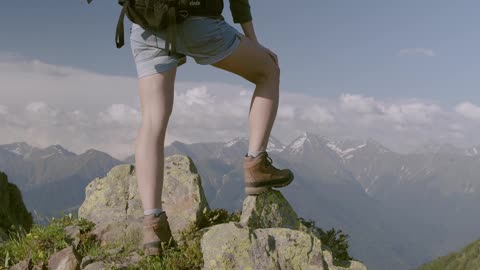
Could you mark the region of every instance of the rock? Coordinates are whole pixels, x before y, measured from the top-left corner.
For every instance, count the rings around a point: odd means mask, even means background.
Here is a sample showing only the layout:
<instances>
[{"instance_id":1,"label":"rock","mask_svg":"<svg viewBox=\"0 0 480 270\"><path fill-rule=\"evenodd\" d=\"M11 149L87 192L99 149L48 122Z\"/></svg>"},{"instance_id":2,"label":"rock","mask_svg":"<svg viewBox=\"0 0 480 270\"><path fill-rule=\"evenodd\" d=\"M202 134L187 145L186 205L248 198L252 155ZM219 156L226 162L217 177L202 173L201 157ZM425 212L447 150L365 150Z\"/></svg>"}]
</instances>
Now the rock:
<instances>
[{"instance_id":1,"label":"rock","mask_svg":"<svg viewBox=\"0 0 480 270\"><path fill-rule=\"evenodd\" d=\"M64 231L67 237L68 240L69 238L69 244L71 244L75 247L77 247L80 242L80 227L76 225L70 225L66 227L65 226Z\"/></svg>"},{"instance_id":2,"label":"rock","mask_svg":"<svg viewBox=\"0 0 480 270\"><path fill-rule=\"evenodd\" d=\"M46 270L48 269L46 265L42 262L41 262L38 264L33 266L32 270Z\"/></svg>"},{"instance_id":3,"label":"rock","mask_svg":"<svg viewBox=\"0 0 480 270\"><path fill-rule=\"evenodd\" d=\"M204 209L210 209L203 190L200 176L193 162L190 157L182 155L172 155L165 158L165 168L163 192L163 208L167 213L169 223L172 228L172 232L174 236L180 231L186 229L191 223L199 224L205 221Z\"/></svg>"},{"instance_id":4,"label":"rock","mask_svg":"<svg viewBox=\"0 0 480 270\"><path fill-rule=\"evenodd\" d=\"M6 240L8 231L12 226L17 227L22 227L27 231L29 231L33 223L33 219L31 213L28 212L24 204L21 192L16 185L8 182L8 177L4 172L0 171L0 235L0 239Z\"/></svg>"},{"instance_id":5,"label":"rock","mask_svg":"<svg viewBox=\"0 0 480 270\"><path fill-rule=\"evenodd\" d=\"M355 261L344 261L341 266L333 265L333 256L326 246L324 251L319 236L307 227L301 223L297 215L280 191L273 190L254 196L247 196L244 201L240 222L230 222L209 227L203 235L201 241L201 246L204 264L203 270L218 269L305 269L328 270L366 270L365 264Z\"/></svg>"},{"instance_id":6,"label":"rock","mask_svg":"<svg viewBox=\"0 0 480 270\"><path fill-rule=\"evenodd\" d=\"M344 267L340 266L337 266L333 265L333 257L331 251L327 250L324 250L323 253L324 260L326 261L329 270L367 270L367 267L363 264L357 261L352 261L344 262L349 265Z\"/></svg>"},{"instance_id":7,"label":"rock","mask_svg":"<svg viewBox=\"0 0 480 270\"><path fill-rule=\"evenodd\" d=\"M139 263L142 259L143 259L141 255L136 252L133 252L129 254L129 259L130 263L135 264Z\"/></svg>"},{"instance_id":8,"label":"rock","mask_svg":"<svg viewBox=\"0 0 480 270\"><path fill-rule=\"evenodd\" d=\"M85 270L102 270L106 268L106 266L104 262L95 262L90 264L89 264L84 268L82 269Z\"/></svg>"},{"instance_id":9,"label":"rock","mask_svg":"<svg viewBox=\"0 0 480 270\"><path fill-rule=\"evenodd\" d=\"M106 254L113 255L118 254L124 251L126 249L122 246L112 249L110 249L106 251Z\"/></svg>"},{"instance_id":10,"label":"rock","mask_svg":"<svg viewBox=\"0 0 480 270\"><path fill-rule=\"evenodd\" d=\"M33 265L31 258L27 260L23 260L12 266L9 270L28 270L32 269Z\"/></svg>"},{"instance_id":11,"label":"rock","mask_svg":"<svg viewBox=\"0 0 480 270\"><path fill-rule=\"evenodd\" d=\"M83 269L88 265L94 262L95 262L95 257L87 255L88 256L83 257L81 261L80 268Z\"/></svg>"},{"instance_id":12,"label":"rock","mask_svg":"<svg viewBox=\"0 0 480 270\"><path fill-rule=\"evenodd\" d=\"M129 234L134 236L140 242L136 243L140 245L141 238L136 237L142 235L142 227L143 209L138 191L137 180L134 166L130 164L122 164L112 168L104 178L95 178L86 188L86 198L79 209L78 216L91 220L97 225L94 233L98 235L104 244L126 238ZM164 169L164 182L162 194L163 208L166 211L174 239L178 241L180 236L179 232L193 223L200 224L205 218L202 210L209 207L202 188L200 177L192 161L189 157L181 155L173 155L165 158Z\"/></svg>"},{"instance_id":13,"label":"rock","mask_svg":"<svg viewBox=\"0 0 480 270\"><path fill-rule=\"evenodd\" d=\"M79 254L77 252L72 246L69 246L51 255L48 261L48 263L49 269L56 270L76 270L80 269L80 263L81 259Z\"/></svg>"},{"instance_id":14,"label":"rock","mask_svg":"<svg viewBox=\"0 0 480 270\"><path fill-rule=\"evenodd\" d=\"M201 241L201 245L204 263L204 269L295 269L325 269L324 264L320 240L300 231L287 228L252 229L235 222L228 222L230 223L216 225L204 234Z\"/></svg>"},{"instance_id":15,"label":"rock","mask_svg":"<svg viewBox=\"0 0 480 270\"><path fill-rule=\"evenodd\" d=\"M66 236L72 239L77 238L80 234L80 227L76 225L68 225L70 226L66 226L64 229Z\"/></svg>"},{"instance_id":16,"label":"rock","mask_svg":"<svg viewBox=\"0 0 480 270\"><path fill-rule=\"evenodd\" d=\"M284 197L280 191L276 190L271 191L265 192L256 196L247 196L243 203L243 208L240 223L251 228L286 228L297 229L301 226L297 215L289 203Z\"/></svg>"}]
</instances>

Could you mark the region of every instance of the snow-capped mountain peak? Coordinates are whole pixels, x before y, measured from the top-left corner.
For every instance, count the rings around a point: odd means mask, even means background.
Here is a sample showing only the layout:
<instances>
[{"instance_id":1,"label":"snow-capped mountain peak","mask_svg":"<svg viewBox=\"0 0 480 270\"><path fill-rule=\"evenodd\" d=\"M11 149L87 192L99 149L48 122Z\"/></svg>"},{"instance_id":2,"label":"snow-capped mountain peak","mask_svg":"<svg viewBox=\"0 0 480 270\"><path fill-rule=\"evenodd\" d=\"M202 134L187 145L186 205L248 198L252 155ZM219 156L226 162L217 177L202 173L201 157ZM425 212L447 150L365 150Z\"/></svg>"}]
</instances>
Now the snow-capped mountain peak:
<instances>
[{"instance_id":1,"label":"snow-capped mountain peak","mask_svg":"<svg viewBox=\"0 0 480 270\"><path fill-rule=\"evenodd\" d=\"M304 133L295 139L291 144L286 147L286 149L289 153L294 154L302 153L306 147L312 146L312 143L310 139L311 136L312 135L307 132L304 132Z\"/></svg>"},{"instance_id":2,"label":"snow-capped mountain peak","mask_svg":"<svg viewBox=\"0 0 480 270\"><path fill-rule=\"evenodd\" d=\"M248 138L244 137L235 137L235 138L231 140L226 142L224 145L224 147L231 147L236 144L241 143L247 143L248 145Z\"/></svg>"},{"instance_id":3,"label":"snow-capped mountain peak","mask_svg":"<svg viewBox=\"0 0 480 270\"><path fill-rule=\"evenodd\" d=\"M345 159L343 160L349 159L354 157L353 152L366 146L367 144L365 143L358 145L354 147L350 147L345 149L341 149L341 148L337 146L335 142L332 141L328 143L327 142L327 146L335 152L337 153L340 158Z\"/></svg>"},{"instance_id":4,"label":"snow-capped mountain peak","mask_svg":"<svg viewBox=\"0 0 480 270\"><path fill-rule=\"evenodd\" d=\"M266 150L270 152L270 151L274 151L279 152L285 149L286 146L277 139L275 137L271 136L268 143L267 148Z\"/></svg>"},{"instance_id":5,"label":"snow-capped mountain peak","mask_svg":"<svg viewBox=\"0 0 480 270\"><path fill-rule=\"evenodd\" d=\"M279 140L272 136L271 136L268 143L267 148L266 150L270 152L271 151L282 151L285 147L285 145L279 141ZM238 144L242 144L242 148L246 144L248 148L248 142L249 142L247 137L236 137L231 140L226 142L223 146L227 148L233 147L233 146Z\"/></svg>"},{"instance_id":6,"label":"snow-capped mountain peak","mask_svg":"<svg viewBox=\"0 0 480 270\"><path fill-rule=\"evenodd\" d=\"M468 156L478 156L480 153L480 147L473 147L471 148L470 148L466 150L465 151L465 155Z\"/></svg>"},{"instance_id":7,"label":"snow-capped mountain peak","mask_svg":"<svg viewBox=\"0 0 480 270\"><path fill-rule=\"evenodd\" d=\"M25 142L18 142L16 143L7 144L0 146L2 148L10 152L23 157L26 156L30 155L34 148Z\"/></svg>"},{"instance_id":8,"label":"snow-capped mountain peak","mask_svg":"<svg viewBox=\"0 0 480 270\"><path fill-rule=\"evenodd\" d=\"M56 145L51 145L42 149L39 149L35 151L39 153L36 153L35 156L43 159L46 158L53 156L69 156L76 155L76 154L64 148L60 145L58 144L54 144Z\"/></svg>"},{"instance_id":9,"label":"snow-capped mountain peak","mask_svg":"<svg viewBox=\"0 0 480 270\"><path fill-rule=\"evenodd\" d=\"M300 154L304 153L305 149L311 149L315 151L314 149L324 149L327 144L333 140L329 138L324 136L320 136L307 131L304 132L285 148L285 151L291 154Z\"/></svg>"}]
</instances>

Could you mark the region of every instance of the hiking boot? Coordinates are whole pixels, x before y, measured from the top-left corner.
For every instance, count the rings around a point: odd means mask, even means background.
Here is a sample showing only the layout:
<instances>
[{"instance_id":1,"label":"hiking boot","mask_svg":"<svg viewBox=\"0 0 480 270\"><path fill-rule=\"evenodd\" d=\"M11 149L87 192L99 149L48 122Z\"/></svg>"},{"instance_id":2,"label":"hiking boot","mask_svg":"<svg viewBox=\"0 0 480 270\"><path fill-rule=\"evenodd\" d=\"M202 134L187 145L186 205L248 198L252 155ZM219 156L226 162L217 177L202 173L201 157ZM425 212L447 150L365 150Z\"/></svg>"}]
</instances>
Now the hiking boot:
<instances>
[{"instance_id":1,"label":"hiking boot","mask_svg":"<svg viewBox=\"0 0 480 270\"><path fill-rule=\"evenodd\" d=\"M271 190L272 187L283 187L289 185L295 177L289 169L277 169L272 164L272 160L265 150L256 157L246 155L244 158L245 190L247 195L256 195Z\"/></svg>"},{"instance_id":2,"label":"hiking boot","mask_svg":"<svg viewBox=\"0 0 480 270\"><path fill-rule=\"evenodd\" d=\"M175 242L172 236L169 224L167 220L167 216L165 210L162 213L154 215L155 214L143 216L143 242L144 254L147 256L162 256L164 248L175 245Z\"/></svg>"}]
</instances>

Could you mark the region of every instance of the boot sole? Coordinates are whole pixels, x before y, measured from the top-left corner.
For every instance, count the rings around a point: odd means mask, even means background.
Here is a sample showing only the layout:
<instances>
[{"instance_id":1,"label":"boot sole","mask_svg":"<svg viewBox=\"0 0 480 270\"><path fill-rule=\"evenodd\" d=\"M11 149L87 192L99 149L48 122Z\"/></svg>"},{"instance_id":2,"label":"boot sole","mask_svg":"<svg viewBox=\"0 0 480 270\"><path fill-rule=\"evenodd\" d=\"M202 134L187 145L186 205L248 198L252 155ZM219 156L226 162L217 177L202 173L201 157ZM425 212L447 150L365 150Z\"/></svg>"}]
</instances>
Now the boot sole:
<instances>
[{"instance_id":1,"label":"boot sole","mask_svg":"<svg viewBox=\"0 0 480 270\"><path fill-rule=\"evenodd\" d=\"M278 188L287 186L293 181L294 177L294 176L292 173L291 176L287 182L281 184L277 184L269 186L253 187L245 187L245 193L248 195L256 195L269 191L271 191L273 187Z\"/></svg>"}]
</instances>

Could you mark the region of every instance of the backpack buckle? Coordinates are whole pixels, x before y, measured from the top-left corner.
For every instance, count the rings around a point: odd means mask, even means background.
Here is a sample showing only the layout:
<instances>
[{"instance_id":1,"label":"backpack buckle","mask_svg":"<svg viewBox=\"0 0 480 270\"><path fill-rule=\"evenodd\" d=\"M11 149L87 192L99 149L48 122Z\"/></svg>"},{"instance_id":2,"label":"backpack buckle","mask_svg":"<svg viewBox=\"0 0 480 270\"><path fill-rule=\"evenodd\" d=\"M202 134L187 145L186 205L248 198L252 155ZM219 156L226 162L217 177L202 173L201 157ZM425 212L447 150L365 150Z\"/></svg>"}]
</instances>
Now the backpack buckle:
<instances>
[{"instance_id":1,"label":"backpack buckle","mask_svg":"<svg viewBox=\"0 0 480 270\"><path fill-rule=\"evenodd\" d=\"M188 17L189 16L189 12L186 10L182 10L178 11L178 14L184 18Z\"/></svg>"}]
</instances>

